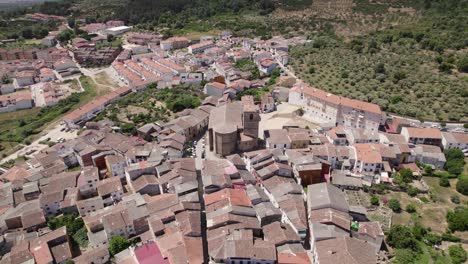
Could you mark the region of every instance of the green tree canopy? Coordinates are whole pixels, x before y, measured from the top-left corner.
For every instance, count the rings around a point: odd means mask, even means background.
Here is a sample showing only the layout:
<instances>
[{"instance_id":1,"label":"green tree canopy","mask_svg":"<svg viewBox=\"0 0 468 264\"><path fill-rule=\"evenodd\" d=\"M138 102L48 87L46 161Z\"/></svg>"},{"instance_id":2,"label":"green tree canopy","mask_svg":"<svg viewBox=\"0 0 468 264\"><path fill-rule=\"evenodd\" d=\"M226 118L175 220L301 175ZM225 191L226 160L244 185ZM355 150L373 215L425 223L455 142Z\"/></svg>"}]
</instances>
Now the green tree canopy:
<instances>
[{"instance_id":1,"label":"green tree canopy","mask_svg":"<svg viewBox=\"0 0 468 264\"><path fill-rule=\"evenodd\" d=\"M457 206L453 211L448 211L446 217L448 225L448 228L452 231L467 231L468 229L468 207L461 206Z\"/></svg>"},{"instance_id":2,"label":"green tree canopy","mask_svg":"<svg viewBox=\"0 0 468 264\"><path fill-rule=\"evenodd\" d=\"M109 241L109 251L113 256L122 251L126 249L130 246L131 246L131 242L127 239L119 235L115 235L117 236L113 236Z\"/></svg>"},{"instance_id":3,"label":"green tree canopy","mask_svg":"<svg viewBox=\"0 0 468 264\"><path fill-rule=\"evenodd\" d=\"M449 246L449 254L451 258L453 264L458 264L465 263L467 260L467 253L463 248L462 246L458 244L459 245L453 245Z\"/></svg>"},{"instance_id":4,"label":"green tree canopy","mask_svg":"<svg viewBox=\"0 0 468 264\"><path fill-rule=\"evenodd\" d=\"M399 201L396 199L391 199L388 204L389 208L391 209L395 212L399 212L401 210L401 206Z\"/></svg>"},{"instance_id":5,"label":"green tree canopy","mask_svg":"<svg viewBox=\"0 0 468 264\"><path fill-rule=\"evenodd\" d=\"M415 252L419 252L420 249L418 243L410 229L410 228L400 225L395 225L390 228L390 229L389 233L387 237L387 243L394 248L399 249L407 249L411 250Z\"/></svg>"}]
</instances>

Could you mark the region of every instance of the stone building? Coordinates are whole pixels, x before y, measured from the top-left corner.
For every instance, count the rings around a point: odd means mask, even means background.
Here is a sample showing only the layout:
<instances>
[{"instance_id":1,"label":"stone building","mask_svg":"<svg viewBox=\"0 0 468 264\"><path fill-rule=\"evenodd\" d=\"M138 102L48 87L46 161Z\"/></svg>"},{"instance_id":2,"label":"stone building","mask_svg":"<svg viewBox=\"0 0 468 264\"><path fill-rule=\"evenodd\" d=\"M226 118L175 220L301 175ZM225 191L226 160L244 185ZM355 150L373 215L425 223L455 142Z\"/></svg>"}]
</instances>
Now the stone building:
<instances>
[{"instance_id":1,"label":"stone building","mask_svg":"<svg viewBox=\"0 0 468 264\"><path fill-rule=\"evenodd\" d=\"M249 96L244 96L241 101L227 103L212 110L209 121L209 139L210 151L215 151L215 153L223 156L231 154L237 151L247 151L256 148L258 144L258 130L260 119L259 110L253 101L253 97Z\"/></svg>"}]
</instances>

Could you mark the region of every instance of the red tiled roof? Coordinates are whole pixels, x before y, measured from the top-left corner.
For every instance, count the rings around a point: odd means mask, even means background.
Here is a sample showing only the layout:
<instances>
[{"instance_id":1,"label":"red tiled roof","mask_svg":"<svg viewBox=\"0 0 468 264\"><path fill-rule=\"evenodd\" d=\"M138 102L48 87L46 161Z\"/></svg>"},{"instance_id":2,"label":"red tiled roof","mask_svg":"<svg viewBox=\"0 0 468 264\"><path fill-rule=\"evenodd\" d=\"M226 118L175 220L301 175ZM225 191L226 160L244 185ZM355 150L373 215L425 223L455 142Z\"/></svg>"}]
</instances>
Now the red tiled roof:
<instances>
[{"instance_id":1,"label":"red tiled roof","mask_svg":"<svg viewBox=\"0 0 468 264\"><path fill-rule=\"evenodd\" d=\"M442 137L441 131L439 129L435 128L422 128L410 127L406 127L409 137L422 138L441 139Z\"/></svg>"},{"instance_id":2,"label":"red tiled roof","mask_svg":"<svg viewBox=\"0 0 468 264\"><path fill-rule=\"evenodd\" d=\"M139 264L169 264L169 263L168 259L163 257L161 252L159 248L155 242L150 242L152 243L145 244L141 246L134 250L134 253L137 260Z\"/></svg>"}]
</instances>

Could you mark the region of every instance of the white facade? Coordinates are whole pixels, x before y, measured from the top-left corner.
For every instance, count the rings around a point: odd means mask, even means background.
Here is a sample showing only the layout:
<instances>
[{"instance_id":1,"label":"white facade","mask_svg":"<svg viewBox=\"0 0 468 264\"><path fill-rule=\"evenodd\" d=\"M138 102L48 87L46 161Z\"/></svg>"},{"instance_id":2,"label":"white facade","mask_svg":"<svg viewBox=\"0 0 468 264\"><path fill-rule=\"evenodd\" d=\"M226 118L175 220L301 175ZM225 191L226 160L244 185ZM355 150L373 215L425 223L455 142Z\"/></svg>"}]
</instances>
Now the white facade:
<instances>
[{"instance_id":1,"label":"white facade","mask_svg":"<svg viewBox=\"0 0 468 264\"><path fill-rule=\"evenodd\" d=\"M303 107L304 113L304 118L312 122L317 123L323 127L334 127L337 125L341 125L346 128L360 128L372 131L378 131L379 126L384 124L383 114L377 105L350 99L335 95L309 86L303 83L297 83L294 88L290 89L289 96L289 103Z\"/></svg>"}]
</instances>

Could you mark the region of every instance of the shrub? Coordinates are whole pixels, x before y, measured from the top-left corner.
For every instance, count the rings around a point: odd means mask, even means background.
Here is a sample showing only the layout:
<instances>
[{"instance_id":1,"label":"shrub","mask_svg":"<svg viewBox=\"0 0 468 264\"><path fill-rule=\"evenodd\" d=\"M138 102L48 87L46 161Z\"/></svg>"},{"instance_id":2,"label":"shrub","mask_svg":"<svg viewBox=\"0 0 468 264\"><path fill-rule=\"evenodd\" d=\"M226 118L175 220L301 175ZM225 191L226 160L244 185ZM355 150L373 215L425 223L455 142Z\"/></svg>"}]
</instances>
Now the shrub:
<instances>
[{"instance_id":1,"label":"shrub","mask_svg":"<svg viewBox=\"0 0 468 264\"><path fill-rule=\"evenodd\" d=\"M407 194L412 197L416 196L418 193L418 189L416 187L410 186L407 189Z\"/></svg>"},{"instance_id":2,"label":"shrub","mask_svg":"<svg viewBox=\"0 0 468 264\"><path fill-rule=\"evenodd\" d=\"M395 259L394 263L402 264L411 263L415 263L418 257L418 255L417 253L407 249L397 249L395 252Z\"/></svg>"},{"instance_id":3,"label":"shrub","mask_svg":"<svg viewBox=\"0 0 468 264\"><path fill-rule=\"evenodd\" d=\"M421 197L420 200L425 203L428 203L430 201L425 197Z\"/></svg>"},{"instance_id":4,"label":"shrub","mask_svg":"<svg viewBox=\"0 0 468 264\"><path fill-rule=\"evenodd\" d=\"M425 175L432 175L433 170L432 166L428 165L426 165L425 164L424 169L423 171Z\"/></svg>"},{"instance_id":5,"label":"shrub","mask_svg":"<svg viewBox=\"0 0 468 264\"><path fill-rule=\"evenodd\" d=\"M428 233L424 238L425 242L430 245L440 245L442 241L442 237L436 234L432 233Z\"/></svg>"},{"instance_id":6,"label":"shrub","mask_svg":"<svg viewBox=\"0 0 468 264\"><path fill-rule=\"evenodd\" d=\"M406 211L409 213L413 213L416 212L416 206L413 204L408 204L406 207Z\"/></svg>"},{"instance_id":7,"label":"shrub","mask_svg":"<svg viewBox=\"0 0 468 264\"><path fill-rule=\"evenodd\" d=\"M401 208L400 202L396 199L391 199L388 204L389 208L393 210L391 211L398 212L402 209Z\"/></svg>"},{"instance_id":8,"label":"shrub","mask_svg":"<svg viewBox=\"0 0 468 264\"><path fill-rule=\"evenodd\" d=\"M440 178L439 181L439 185L443 187L448 187L450 186L450 182L448 178L449 177L444 176Z\"/></svg>"},{"instance_id":9,"label":"shrub","mask_svg":"<svg viewBox=\"0 0 468 264\"><path fill-rule=\"evenodd\" d=\"M387 237L387 243L394 248L399 249L407 249L412 250L416 252L418 252L420 248L413 234L409 228L405 226L399 225L395 225L390 228L389 233Z\"/></svg>"},{"instance_id":10,"label":"shrub","mask_svg":"<svg viewBox=\"0 0 468 264\"><path fill-rule=\"evenodd\" d=\"M131 244L129 240L121 236L117 235L111 238L109 242L109 252L110 252L112 256L114 256L118 253L128 248Z\"/></svg>"},{"instance_id":11,"label":"shrub","mask_svg":"<svg viewBox=\"0 0 468 264\"><path fill-rule=\"evenodd\" d=\"M458 195L454 194L451 196L451 200L454 204L458 204L460 203L460 199Z\"/></svg>"},{"instance_id":12,"label":"shrub","mask_svg":"<svg viewBox=\"0 0 468 264\"><path fill-rule=\"evenodd\" d=\"M449 232L442 234L442 236L441 237L443 241L458 242L460 242L461 239L457 237L451 233L447 233Z\"/></svg>"},{"instance_id":13,"label":"shrub","mask_svg":"<svg viewBox=\"0 0 468 264\"><path fill-rule=\"evenodd\" d=\"M465 263L465 262L467 259L467 253L463 248L461 245L452 245L450 246L449 247L449 254L453 264L458 264Z\"/></svg>"},{"instance_id":14,"label":"shrub","mask_svg":"<svg viewBox=\"0 0 468 264\"><path fill-rule=\"evenodd\" d=\"M458 206L452 211L448 211L446 217L448 225L448 228L452 231L464 231L468 230L468 207Z\"/></svg>"},{"instance_id":15,"label":"shrub","mask_svg":"<svg viewBox=\"0 0 468 264\"><path fill-rule=\"evenodd\" d=\"M464 175L460 177L456 185L456 191L464 195L468 195L468 176Z\"/></svg>"},{"instance_id":16,"label":"shrub","mask_svg":"<svg viewBox=\"0 0 468 264\"><path fill-rule=\"evenodd\" d=\"M456 148L452 149L449 149L444 152L446 159L445 169L451 174L459 176L462 173L464 165L464 153L460 150Z\"/></svg>"},{"instance_id":17,"label":"shrub","mask_svg":"<svg viewBox=\"0 0 468 264\"><path fill-rule=\"evenodd\" d=\"M425 235L426 237L427 232L428 232L426 228L422 225L420 223L416 222L416 223L411 229L411 231L413 235L416 240L421 240Z\"/></svg>"},{"instance_id":18,"label":"shrub","mask_svg":"<svg viewBox=\"0 0 468 264\"><path fill-rule=\"evenodd\" d=\"M378 206L379 206L379 199L378 197L374 195L374 196L371 197L370 201L371 205Z\"/></svg>"}]
</instances>

